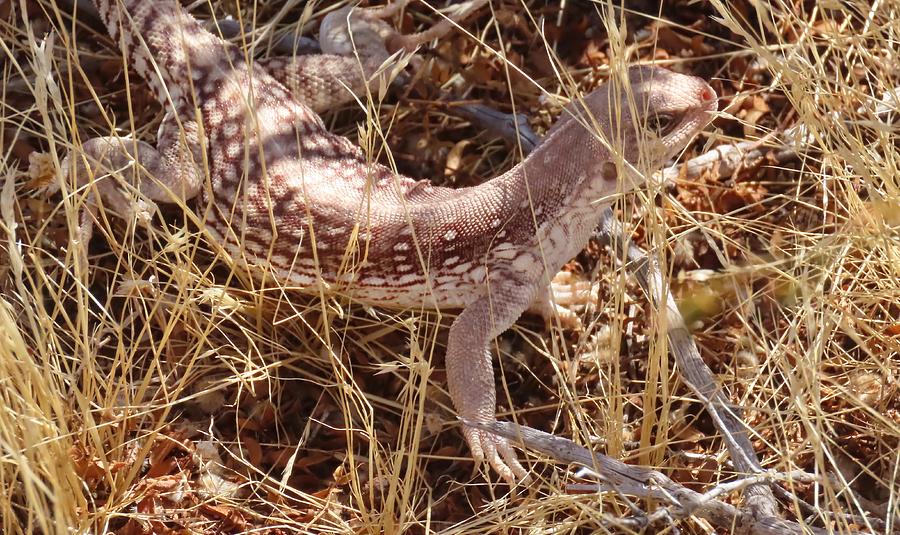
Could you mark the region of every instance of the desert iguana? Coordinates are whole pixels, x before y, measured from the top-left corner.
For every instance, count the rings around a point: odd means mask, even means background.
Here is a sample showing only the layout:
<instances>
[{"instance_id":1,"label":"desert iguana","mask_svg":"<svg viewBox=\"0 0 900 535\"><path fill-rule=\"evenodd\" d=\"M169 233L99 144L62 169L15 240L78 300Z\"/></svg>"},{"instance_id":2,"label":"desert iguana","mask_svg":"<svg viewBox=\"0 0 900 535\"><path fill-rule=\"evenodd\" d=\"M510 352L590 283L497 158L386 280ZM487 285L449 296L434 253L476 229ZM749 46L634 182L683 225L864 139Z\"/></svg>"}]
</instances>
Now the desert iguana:
<instances>
[{"instance_id":1,"label":"desert iguana","mask_svg":"<svg viewBox=\"0 0 900 535\"><path fill-rule=\"evenodd\" d=\"M90 139L64 160L64 172L90 192L79 235L87 241L98 199L124 216L147 216L149 201L186 200L199 195L207 235L238 263L260 277L273 276L285 285L346 291L357 302L386 307L462 309L450 328L446 357L449 393L460 416L471 421L493 422L496 396L489 344L535 302L542 311L554 308L548 280L585 245L600 212L615 196L633 188L686 145L710 121L717 105L716 94L704 80L652 67L634 67L570 106L534 152L514 168L480 185L455 190L408 178L368 159L363 151L345 138L329 133L315 110L326 108L345 87L364 91L366 79L383 76L378 69L394 50L408 50L450 28L403 37L380 19L396 10L396 5L367 10L346 8L330 15L321 25L322 55L250 61L244 50L205 30L177 1L93 0L112 38L122 46L128 63L145 80L167 112L155 145L113 136ZM467 426L462 430L476 460L485 460L507 481L528 477L507 440ZM145 172L138 185L143 201L134 202L118 183L135 160Z\"/></svg>"}]
</instances>

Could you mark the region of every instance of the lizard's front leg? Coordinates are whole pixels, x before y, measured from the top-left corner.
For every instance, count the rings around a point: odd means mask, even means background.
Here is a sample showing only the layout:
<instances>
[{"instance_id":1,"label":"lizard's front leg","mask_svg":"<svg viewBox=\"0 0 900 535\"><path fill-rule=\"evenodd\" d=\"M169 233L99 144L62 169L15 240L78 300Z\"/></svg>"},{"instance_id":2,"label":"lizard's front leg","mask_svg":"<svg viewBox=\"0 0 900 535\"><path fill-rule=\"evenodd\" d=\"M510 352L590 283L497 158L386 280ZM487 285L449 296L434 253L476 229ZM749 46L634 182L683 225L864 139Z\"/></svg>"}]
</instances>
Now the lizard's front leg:
<instances>
[{"instance_id":1,"label":"lizard's front leg","mask_svg":"<svg viewBox=\"0 0 900 535\"><path fill-rule=\"evenodd\" d=\"M468 305L451 325L449 335L446 362L449 392L460 417L475 422L489 422L495 419L496 395L489 343L498 335L510 327L533 300L540 286L534 278L507 271L494 271L491 275L490 289L486 294ZM475 459L480 462L486 459L499 475L510 483L527 478L527 472L518 461L516 454L507 440L496 435L465 426L463 433Z\"/></svg>"},{"instance_id":2,"label":"lizard's front leg","mask_svg":"<svg viewBox=\"0 0 900 535\"><path fill-rule=\"evenodd\" d=\"M541 285L538 294L528 309L529 313L540 315L545 321L547 327L557 324L564 329L581 330L583 326L578 313L573 309L582 309L588 306L594 306L598 303L597 287L589 281L580 280L576 274L566 271L561 271L550 281L549 285Z\"/></svg>"}]
</instances>

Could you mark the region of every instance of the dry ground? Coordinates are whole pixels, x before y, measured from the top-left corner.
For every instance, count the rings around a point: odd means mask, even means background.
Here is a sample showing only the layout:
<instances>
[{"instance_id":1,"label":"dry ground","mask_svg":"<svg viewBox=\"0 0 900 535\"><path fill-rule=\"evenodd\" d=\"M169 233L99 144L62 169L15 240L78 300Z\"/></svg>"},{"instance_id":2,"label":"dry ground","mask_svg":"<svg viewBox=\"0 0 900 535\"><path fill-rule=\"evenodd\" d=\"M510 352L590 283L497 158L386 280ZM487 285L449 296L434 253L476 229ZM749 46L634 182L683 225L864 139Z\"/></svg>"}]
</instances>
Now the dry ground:
<instances>
[{"instance_id":1,"label":"dry ground","mask_svg":"<svg viewBox=\"0 0 900 535\"><path fill-rule=\"evenodd\" d=\"M51 0L0 0L0 515L3 533L296 532L586 533L610 529L608 518L631 514L618 496L566 492L565 484L579 481L566 466L523 452L536 481L513 492L492 473L474 469L445 392L443 361L446 325L454 315L365 309L335 295L326 301L258 285L217 260L183 208L166 206L148 228L103 212L84 268L77 262L83 246L72 242L80 200L44 195L26 171L34 150L58 155L91 136L115 131L152 141L163 112L135 74L124 69L119 49L94 22ZM400 171L453 186L475 184L515 164L519 152L447 112L447 100L471 100L526 114L537 132L546 130L565 98L600 84L609 61L653 61L710 79L726 112L686 153L685 159L717 146L773 133L771 155L800 139L796 157L780 165L770 158L722 179L713 174L632 195L617 213L635 227L635 241L664 255L671 283L704 357L752 427L755 447L766 468L830 476L821 483L789 486L807 504L783 503L785 516L839 532L896 530L900 517L900 357L900 194L897 123L900 110L900 5L889 2L628 2L625 10L604 3L492 0L492 6L452 35L422 52L430 68L367 114L352 105L327 115L328 127L354 139L380 124ZM546 331L535 318L526 318L497 342L498 416L565 436L631 463L654 466L698 491L734 476L714 427L671 365L653 308L608 253L594 243L568 269L598 281L602 303L584 315L585 332ZM245 2L198 2L190 8L198 18L234 16L258 25L260 57L271 39L300 30L312 36L324 7L263 0ZM416 1L399 22L405 32L427 26L437 15ZM676 524L683 533L711 533L707 523L694 519ZM888 522L868 525L864 515Z\"/></svg>"}]
</instances>

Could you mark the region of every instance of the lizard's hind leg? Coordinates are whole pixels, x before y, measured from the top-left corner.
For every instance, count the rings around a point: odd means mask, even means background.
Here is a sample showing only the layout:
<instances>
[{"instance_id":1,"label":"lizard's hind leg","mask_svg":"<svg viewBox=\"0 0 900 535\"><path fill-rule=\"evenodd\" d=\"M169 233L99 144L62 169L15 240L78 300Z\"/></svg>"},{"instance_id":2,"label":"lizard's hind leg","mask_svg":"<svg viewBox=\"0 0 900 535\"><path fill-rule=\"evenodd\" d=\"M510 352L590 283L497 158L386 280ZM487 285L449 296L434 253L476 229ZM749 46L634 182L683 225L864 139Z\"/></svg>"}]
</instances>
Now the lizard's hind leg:
<instances>
[{"instance_id":1,"label":"lizard's hind leg","mask_svg":"<svg viewBox=\"0 0 900 535\"><path fill-rule=\"evenodd\" d=\"M420 45L443 36L454 28L454 24L464 19L485 4L488 0L475 0L459 7L456 14L442 20L423 32L405 35L398 32L384 20L394 15L410 1L401 0L379 7L366 8L346 7L327 14L321 22L319 37L322 54L281 56L258 60L257 64L290 90L294 98L320 113L365 96L368 82L373 82L372 89L379 90L387 84L404 85L409 75L386 64L393 54L403 51L410 55Z\"/></svg>"},{"instance_id":2,"label":"lizard's hind leg","mask_svg":"<svg viewBox=\"0 0 900 535\"><path fill-rule=\"evenodd\" d=\"M157 148L143 141L113 136L96 137L87 141L78 149L71 150L61 164L62 180L71 177L76 192L87 190L86 208L80 217L78 240L88 244L93 232L93 219L97 212L98 202L127 218L149 219L155 208L154 202L174 202L195 197L199 192L204 181L202 150L198 125L194 120L177 125L171 113L164 119L160 128ZM130 184L140 192L140 197L136 199L123 188L120 181Z\"/></svg>"},{"instance_id":3,"label":"lizard's hind leg","mask_svg":"<svg viewBox=\"0 0 900 535\"><path fill-rule=\"evenodd\" d=\"M257 64L263 68L274 78L287 88L296 100L308 106L317 113L323 113L350 102L356 97L364 99L366 94L367 74L376 72L381 63L373 66L363 64L361 69L360 61L353 57L330 54L319 54L291 57L280 56L258 60Z\"/></svg>"},{"instance_id":4,"label":"lizard's hind leg","mask_svg":"<svg viewBox=\"0 0 900 535\"><path fill-rule=\"evenodd\" d=\"M456 6L456 12L442 19L430 28L421 32L405 35L397 33L392 38L389 49L398 50L402 48L409 52L413 51L418 47L430 41L441 38L455 28L458 24L466 19L479 9L488 3L489 0L470 0L469 2Z\"/></svg>"}]
</instances>

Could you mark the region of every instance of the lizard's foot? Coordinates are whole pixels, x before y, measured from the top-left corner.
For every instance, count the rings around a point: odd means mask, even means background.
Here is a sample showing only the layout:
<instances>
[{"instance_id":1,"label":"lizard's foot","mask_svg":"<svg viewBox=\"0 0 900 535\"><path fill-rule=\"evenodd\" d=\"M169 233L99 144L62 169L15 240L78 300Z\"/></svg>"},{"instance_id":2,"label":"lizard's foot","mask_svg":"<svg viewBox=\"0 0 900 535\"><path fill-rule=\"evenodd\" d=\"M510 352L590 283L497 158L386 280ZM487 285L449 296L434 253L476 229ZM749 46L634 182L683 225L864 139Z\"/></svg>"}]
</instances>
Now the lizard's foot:
<instances>
[{"instance_id":1,"label":"lizard's foot","mask_svg":"<svg viewBox=\"0 0 900 535\"><path fill-rule=\"evenodd\" d=\"M89 189L80 218L80 227L77 233L78 240L86 244L90 241L93 231L93 220L97 211L98 199L104 203L107 207L129 219L135 219L142 223L149 223L156 208L154 202L143 199L133 199L122 190L112 175L116 173L125 174L133 171L128 168L136 164L128 151L126 143L135 143L131 140L112 137L97 137L84 142L82 149L83 155L72 151L61 162L61 180L66 180L72 172L74 185L78 189L85 188ZM48 187L48 193L53 193L59 189L59 182Z\"/></svg>"},{"instance_id":2,"label":"lizard's foot","mask_svg":"<svg viewBox=\"0 0 900 535\"><path fill-rule=\"evenodd\" d=\"M582 310L588 306L595 306L598 301L597 287L589 281L579 279L576 274L566 271L560 271L552 280L548 289L540 293L530 307L529 312L539 315L544 318L548 328L554 325L558 325L567 330L583 330L583 324L576 310Z\"/></svg>"},{"instance_id":3,"label":"lizard's foot","mask_svg":"<svg viewBox=\"0 0 900 535\"><path fill-rule=\"evenodd\" d=\"M463 432L464 436L469 446L477 465L485 461L511 486L521 483L526 484L531 481L527 471L519 462L516 454L508 440L497 435L470 427L464 425Z\"/></svg>"}]
</instances>

